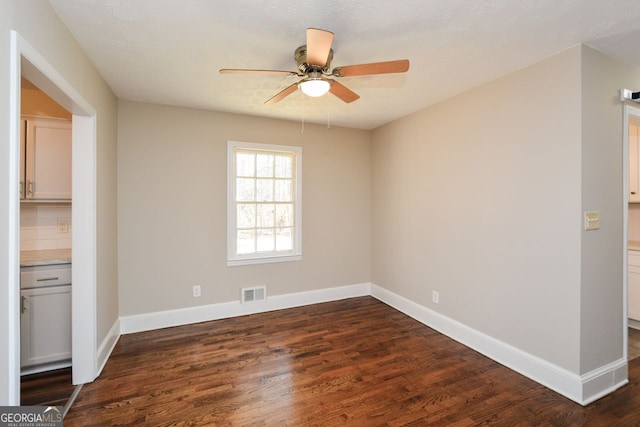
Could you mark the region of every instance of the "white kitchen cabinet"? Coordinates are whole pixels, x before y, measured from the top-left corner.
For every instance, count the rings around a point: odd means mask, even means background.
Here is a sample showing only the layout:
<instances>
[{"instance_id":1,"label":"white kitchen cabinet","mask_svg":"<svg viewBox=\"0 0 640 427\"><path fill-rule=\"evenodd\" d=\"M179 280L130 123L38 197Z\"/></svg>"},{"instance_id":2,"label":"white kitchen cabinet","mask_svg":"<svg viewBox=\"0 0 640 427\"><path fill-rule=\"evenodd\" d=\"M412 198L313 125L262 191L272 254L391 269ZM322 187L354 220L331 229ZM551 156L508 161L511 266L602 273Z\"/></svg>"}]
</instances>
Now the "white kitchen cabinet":
<instances>
[{"instance_id":1,"label":"white kitchen cabinet","mask_svg":"<svg viewBox=\"0 0 640 427\"><path fill-rule=\"evenodd\" d=\"M632 319L640 321L640 251L630 250L628 252L628 317Z\"/></svg>"},{"instance_id":2,"label":"white kitchen cabinet","mask_svg":"<svg viewBox=\"0 0 640 427\"><path fill-rule=\"evenodd\" d=\"M72 195L72 177L71 173L72 147L71 124L69 120L42 118L26 118L26 125L25 148L21 163L21 181L25 183L22 194L24 199L65 200L70 200Z\"/></svg>"},{"instance_id":3,"label":"white kitchen cabinet","mask_svg":"<svg viewBox=\"0 0 640 427\"><path fill-rule=\"evenodd\" d=\"M71 284L62 286L53 286L21 290L21 368L71 359Z\"/></svg>"},{"instance_id":4,"label":"white kitchen cabinet","mask_svg":"<svg viewBox=\"0 0 640 427\"><path fill-rule=\"evenodd\" d=\"M24 199L26 192L25 187L26 183L25 178L25 165L26 143L26 120L21 118L20 123L20 177L19 181L20 189L20 199Z\"/></svg>"},{"instance_id":5,"label":"white kitchen cabinet","mask_svg":"<svg viewBox=\"0 0 640 427\"><path fill-rule=\"evenodd\" d=\"M628 129L629 159L629 203L640 203L640 136L639 132L640 130L639 126L630 124Z\"/></svg>"}]
</instances>

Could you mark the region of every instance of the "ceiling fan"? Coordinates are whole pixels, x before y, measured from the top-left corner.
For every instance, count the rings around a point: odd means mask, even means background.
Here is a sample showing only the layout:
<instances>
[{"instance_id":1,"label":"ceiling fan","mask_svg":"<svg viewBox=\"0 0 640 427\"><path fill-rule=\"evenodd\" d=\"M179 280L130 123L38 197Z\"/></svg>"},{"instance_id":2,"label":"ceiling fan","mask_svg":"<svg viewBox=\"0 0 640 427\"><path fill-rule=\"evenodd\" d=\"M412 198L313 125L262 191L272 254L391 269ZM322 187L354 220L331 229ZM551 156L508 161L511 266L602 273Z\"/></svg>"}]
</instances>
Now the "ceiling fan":
<instances>
[{"instance_id":1,"label":"ceiling fan","mask_svg":"<svg viewBox=\"0 0 640 427\"><path fill-rule=\"evenodd\" d=\"M307 44L299 47L295 51L294 56L298 71L265 70L253 69L219 69L220 73L225 74L283 75L303 77L303 79L287 87L266 101L265 104L275 104L294 92L299 88L307 95L315 97L321 96L329 92L347 103L360 99L358 95L334 79L327 77L349 77L356 76L406 72L409 68L409 63L407 59L337 67L330 71L330 64L333 58L333 51L331 47L334 36L332 32L320 29L307 28Z\"/></svg>"}]
</instances>

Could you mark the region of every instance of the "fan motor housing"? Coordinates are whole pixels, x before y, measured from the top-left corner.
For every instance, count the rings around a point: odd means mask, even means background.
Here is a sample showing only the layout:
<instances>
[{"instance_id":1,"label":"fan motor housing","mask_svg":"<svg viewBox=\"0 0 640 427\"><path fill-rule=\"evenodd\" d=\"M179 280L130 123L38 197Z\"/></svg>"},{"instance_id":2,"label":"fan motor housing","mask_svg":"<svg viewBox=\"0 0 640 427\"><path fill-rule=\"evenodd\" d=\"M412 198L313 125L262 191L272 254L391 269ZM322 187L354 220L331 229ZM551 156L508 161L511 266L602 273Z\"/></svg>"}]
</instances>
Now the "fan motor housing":
<instances>
[{"instance_id":1,"label":"fan motor housing","mask_svg":"<svg viewBox=\"0 0 640 427\"><path fill-rule=\"evenodd\" d=\"M333 51L334 50L330 49L325 66L321 67L317 65L311 65L307 63L307 45L299 46L295 51L294 56L298 69L305 74L311 71L318 71L327 72L330 67L331 62L333 58Z\"/></svg>"}]
</instances>

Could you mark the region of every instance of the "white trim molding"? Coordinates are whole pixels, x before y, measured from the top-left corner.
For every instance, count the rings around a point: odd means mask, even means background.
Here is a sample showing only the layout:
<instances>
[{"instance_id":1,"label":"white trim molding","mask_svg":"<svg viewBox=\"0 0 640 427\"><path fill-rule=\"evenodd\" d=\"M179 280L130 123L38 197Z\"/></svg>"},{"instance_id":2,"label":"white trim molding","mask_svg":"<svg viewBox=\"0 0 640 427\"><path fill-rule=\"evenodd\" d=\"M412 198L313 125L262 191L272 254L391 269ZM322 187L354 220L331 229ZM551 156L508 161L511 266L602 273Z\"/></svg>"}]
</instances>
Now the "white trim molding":
<instances>
[{"instance_id":1,"label":"white trim molding","mask_svg":"<svg viewBox=\"0 0 640 427\"><path fill-rule=\"evenodd\" d=\"M586 405L612 392L628 383L627 374L627 358L619 360L583 375L579 375L531 354L505 343L383 288L372 284L371 289L372 296L424 324L507 367L572 400L582 405Z\"/></svg>"},{"instance_id":2,"label":"white trim molding","mask_svg":"<svg viewBox=\"0 0 640 427\"><path fill-rule=\"evenodd\" d=\"M72 296L72 375L74 384L92 381L97 375L96 356L97 311L95 298L96 290L96 129L96 110L48 60L46 56L42 54L17 32L13 29L10 33L9 60L9 155L7 171L9 184L8 213L8 272L5 308L7 315L6 329L0 335L7 334L7 339L0 343L10 348L6 360L1 358L0 381L0 403L15 405L20 404L20 327L18 307L19 295L19 198L18 193L20 78L24 76L66 109L73 112L72 149L72 178L73 194L72 216L74 228L80 231L73 233L74 263L72 278L74 289Z\"/></svg>"},{"instance_id":3,"label":"white trim molding","mask_svg":"<svg viewBox=\"0 0 640 427\"><path fill-rule=\"evenodd\" d=\"M126 334L202 322L290 308L350 298L370 295L371 284L366 283L318 290L267 297L264 301L243 304L237 301L214 304L121 317L121 333Z\"/></svg>"},{"instance_id":4,"label":"white trim molding","mask_svg":"<svg viewBox=\"0 0 640 427\"><path fill-rule=\"evenodd\" d=\"M227 266L236 266L282 262L300 261L302 257L302 194L302 147L296 146L243 142L228 140L227 145ZM279 205L292 205L292 223L284 227L292 230L292 247L287 250L277 249L277 228L275 223L261 226L272 230L275 239L273 248L262 252L256 245L255 235L253 251L248 253L240 253L238 246L238 234L241 230L257 232L256 223L247 228L240 228L237 222L239 205L246 204L259 206L265 204L270 206ZM251 196L245 200L238 200L238 180L252 180L255 186L261 177L258 171L258 160L257 155L261 153L270 156L274 159L281 157L289 158L291 162L291 177L277 177L277 169L274 164L269 178L275 185L279 181L289 182L292 186L290 198L279 201L274 188L274 193L268 202L260 199L256 185ZM253 172L247 176L242 176L238 169L237 160L240 153L247 155L254 156Z\"/></svg>"},{"instance_id":5,"label":"white trim molding","mask_svg":"<svg viewBox=\"0 0 640 427\"><path fill-rule=\"evenodd\" d=\"M97 357L97 361L98 367L97 376L99 376L107 362L117 343L120 337L121 323L119 317L114 323L105 337L98 348Z\"/></svg>"},{"instance_id":6,"label":"white trim molding","mask_svg":"<svg viewBox=\"0 0 640 427\"><path fill-rule=\"evenodd\" d=\"M359 284L269 297L264 301L247 304L242 304L237 301L120 317L120 333L126 334L246 315L314 304L361 296L371 296L433 329L552 390L582 405L586 405L614 391L627 383L628 368L626 358L618 360L583 375L579 375L492 337L372 283ZM115 337L111 342L115 345L116 340L115 325L108 336ZM100 355L106 354L102 345Z\"/></svg>"}]
</instances>

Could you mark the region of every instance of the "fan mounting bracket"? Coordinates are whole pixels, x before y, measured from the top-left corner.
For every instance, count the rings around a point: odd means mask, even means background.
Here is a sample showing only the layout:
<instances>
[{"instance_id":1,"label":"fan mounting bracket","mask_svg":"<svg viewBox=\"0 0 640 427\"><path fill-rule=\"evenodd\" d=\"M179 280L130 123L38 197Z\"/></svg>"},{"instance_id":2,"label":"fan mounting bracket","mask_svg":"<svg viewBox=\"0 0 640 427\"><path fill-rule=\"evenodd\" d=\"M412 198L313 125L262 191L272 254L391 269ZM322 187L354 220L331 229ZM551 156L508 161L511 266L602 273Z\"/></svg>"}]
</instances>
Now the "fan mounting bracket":
<instances>
[{"instance_id":1,"label":"fan mounting bracket","mask_svg":"<svg viewBox=\"0 0 640 427\"><path fill-rule=\"evenodd\" d=\"M314 71L319 72L317 73L327 74L330 67L331 62L333 58L333 51L334 50L330 49L325 66L323 67L316 65L312 65L307 63L307 45L299 46L295 51L294 56L297 66L298 70L304 74L307 74Z\"/></svg>"}]
</instances>

